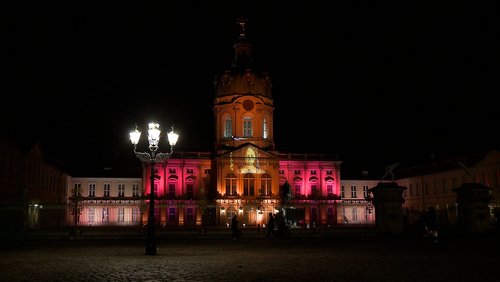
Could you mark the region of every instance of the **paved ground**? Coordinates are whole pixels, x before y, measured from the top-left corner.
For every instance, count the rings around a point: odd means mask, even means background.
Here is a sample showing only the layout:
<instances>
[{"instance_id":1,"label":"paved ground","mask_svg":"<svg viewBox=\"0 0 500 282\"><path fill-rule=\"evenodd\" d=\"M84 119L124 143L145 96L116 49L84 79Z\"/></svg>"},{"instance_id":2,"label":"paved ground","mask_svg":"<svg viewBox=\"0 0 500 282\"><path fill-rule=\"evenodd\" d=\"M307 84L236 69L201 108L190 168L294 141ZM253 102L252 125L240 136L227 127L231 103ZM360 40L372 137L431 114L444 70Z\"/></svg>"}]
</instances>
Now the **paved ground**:
<instances>
[{"instance_id":1,"label":"paved ground","mask_svg":"<svg viewBox=\"0 0 500 282\"><path fill-rule=\"evenodd\" d=\"M104 238L80 240L15 240L8 244L3 244L0 253L0 281L7 281L372 281L499 281L498 266L498 237L448 238L437 244L420 238L400 237L394 238L367 236L353 238L324 236L297 236L286 239L267 240L261 236L247 236L234 241L223 233L222 236L170 238L160 237L158 241L159 254L155 256L144 255L144 240L108 240Z\"/></svg>"}]
</instances>

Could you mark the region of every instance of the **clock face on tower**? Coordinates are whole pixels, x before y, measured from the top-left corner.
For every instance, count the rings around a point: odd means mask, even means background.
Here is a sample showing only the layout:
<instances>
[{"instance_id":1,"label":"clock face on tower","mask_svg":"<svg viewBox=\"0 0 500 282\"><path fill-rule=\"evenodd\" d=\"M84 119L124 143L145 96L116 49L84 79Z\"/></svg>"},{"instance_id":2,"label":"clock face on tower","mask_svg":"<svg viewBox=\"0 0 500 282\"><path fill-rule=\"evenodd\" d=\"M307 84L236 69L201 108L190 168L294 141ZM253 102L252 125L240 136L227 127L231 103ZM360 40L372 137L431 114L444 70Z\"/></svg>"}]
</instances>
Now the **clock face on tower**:
<instances>
[{"instance_id":1,"label":"clock face on tower","mask_svg":"<svg viewBox=\"0 0 500 282\"><path fill-rule=\"evenodd\" d=\"M244 100L243 103L243 108L247 111L251 111L253 109L254 105L253 101L251 100Z\"/></svg>"}]
</instances>

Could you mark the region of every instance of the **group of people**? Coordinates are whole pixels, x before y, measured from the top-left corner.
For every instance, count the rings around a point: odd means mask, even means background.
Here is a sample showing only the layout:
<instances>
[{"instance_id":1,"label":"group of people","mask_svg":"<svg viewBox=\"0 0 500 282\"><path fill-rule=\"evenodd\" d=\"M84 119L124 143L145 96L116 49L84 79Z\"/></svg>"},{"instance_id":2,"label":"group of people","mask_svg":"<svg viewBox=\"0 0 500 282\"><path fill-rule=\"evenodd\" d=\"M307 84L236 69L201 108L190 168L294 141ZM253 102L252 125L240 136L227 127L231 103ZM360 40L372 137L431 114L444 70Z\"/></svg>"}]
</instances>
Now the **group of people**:
<instances>
[{"instance_id":1,"label":"group of people","mask_svg":"<svg viewBox=\"0 0 500 282\"><path fill-rule=\"evenodd\" d=\"M280 212L275 215L271 211L268 215L268 219L266 227L266 239L277 238L284 238L288 235L287 228L286 220L282 212ZM231 224L232 236L233 239L238 239L241 235L241 231L238 226L238 219L236 214L234 214L231 220ZM259 228L260 231L260 225Z\"/></svg>"}]
</instances>

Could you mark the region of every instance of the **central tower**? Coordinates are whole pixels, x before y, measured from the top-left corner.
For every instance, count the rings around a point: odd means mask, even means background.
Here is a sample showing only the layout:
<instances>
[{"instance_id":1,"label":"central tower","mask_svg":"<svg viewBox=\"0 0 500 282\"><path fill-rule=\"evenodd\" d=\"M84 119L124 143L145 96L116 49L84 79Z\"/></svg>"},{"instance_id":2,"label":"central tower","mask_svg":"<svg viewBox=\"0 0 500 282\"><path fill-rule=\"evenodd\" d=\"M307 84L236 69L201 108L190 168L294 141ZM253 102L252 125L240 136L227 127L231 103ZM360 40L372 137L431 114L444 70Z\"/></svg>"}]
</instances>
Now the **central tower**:
<instances>
[{"instance_id":1,"label":"central tower","mask_svg":"<svg viewBox=\"0 0 500 282\"><path fill-rule=\"evenodd\" d=\"M234 47L234 58L230 68L215 77L215 96L214 107L216 138L215 142L216 150L220 153L246 143L250 143L267 150L274 150L273 131L273 113L274 109L271 91L271 82L269 74L265 72L257 73L254 67L251 51L252 45L248 42L246 31L247 19L240 18L236 21L239 26L239 35Z\"/></svg>"}]
</instances>

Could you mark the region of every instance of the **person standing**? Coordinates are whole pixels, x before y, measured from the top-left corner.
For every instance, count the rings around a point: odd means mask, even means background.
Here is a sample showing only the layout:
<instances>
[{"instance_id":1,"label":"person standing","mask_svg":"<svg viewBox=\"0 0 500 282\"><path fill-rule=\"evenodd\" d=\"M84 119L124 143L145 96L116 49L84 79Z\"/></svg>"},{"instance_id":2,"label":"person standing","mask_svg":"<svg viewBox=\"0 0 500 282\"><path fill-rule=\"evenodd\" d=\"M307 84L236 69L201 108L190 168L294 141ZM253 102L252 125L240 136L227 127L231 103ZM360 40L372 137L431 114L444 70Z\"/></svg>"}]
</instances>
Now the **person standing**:
<instances>
[{"instance_id":1,"label":"person standing","mask_svg":"<svg viewBox=\"0 0 500 282\"><path fill-rule=\"evenodd\" d=\"M267 226L267 231L266 238L270 238L271 234L274 238L274 231L275 221L273 213L270 212Z\"/></svg>"},{"instance_id":2,"label":"person standing","mask_svg":"<svg viewBox=\"0 0 500 282\"><path fill-rule=\"evenodd\" d=\"M238 221L237 216L238 215L234 214L231 221L232 237L233 239L237 239L239 237L238 230Z\"/></svg>"}]
</instances>

